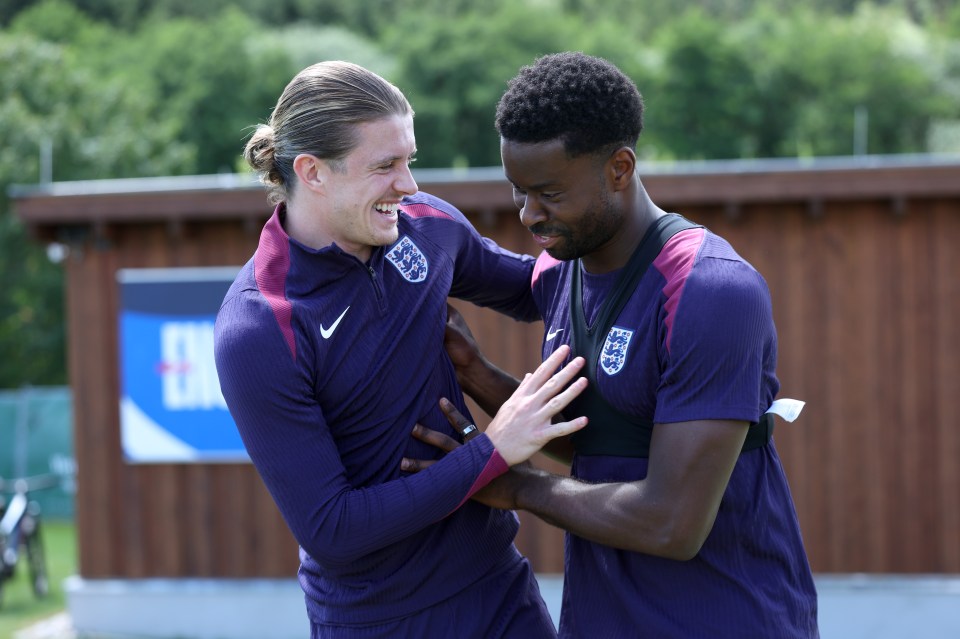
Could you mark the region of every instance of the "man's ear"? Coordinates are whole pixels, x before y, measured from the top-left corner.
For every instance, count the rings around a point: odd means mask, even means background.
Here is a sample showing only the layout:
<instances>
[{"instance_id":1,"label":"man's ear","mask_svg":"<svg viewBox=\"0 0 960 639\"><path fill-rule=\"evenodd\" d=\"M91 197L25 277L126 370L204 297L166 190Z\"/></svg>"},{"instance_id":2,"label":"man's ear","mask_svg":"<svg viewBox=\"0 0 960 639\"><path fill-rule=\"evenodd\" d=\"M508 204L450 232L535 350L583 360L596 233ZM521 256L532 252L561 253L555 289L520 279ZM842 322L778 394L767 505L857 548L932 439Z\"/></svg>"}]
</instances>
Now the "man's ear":
<instances>
[{"instance_id":1,"label":"man's ear","mask_svg":"<svg viewBox=\"0 0 960 639\"><path fill-rule=\"evenodd\" d=\"M636 167L636 156L634 150L628 147L621 147L612 153L608 160L608 168L614 190L622 190L632 183Z\"/></svg>"},{"instance_id":2,"label":"man's ear","mask_svg":"<svg viewBox=\"0 0 960 639\"><path fill-rule=\"evenodd\" d=\"M293 169L298 178L299 182L306 188L320 194L324 194L326 187L326 180L328 169L327 164L315 156L308 154L298 154L293 161Z\"/></svg>"}]
</instances>

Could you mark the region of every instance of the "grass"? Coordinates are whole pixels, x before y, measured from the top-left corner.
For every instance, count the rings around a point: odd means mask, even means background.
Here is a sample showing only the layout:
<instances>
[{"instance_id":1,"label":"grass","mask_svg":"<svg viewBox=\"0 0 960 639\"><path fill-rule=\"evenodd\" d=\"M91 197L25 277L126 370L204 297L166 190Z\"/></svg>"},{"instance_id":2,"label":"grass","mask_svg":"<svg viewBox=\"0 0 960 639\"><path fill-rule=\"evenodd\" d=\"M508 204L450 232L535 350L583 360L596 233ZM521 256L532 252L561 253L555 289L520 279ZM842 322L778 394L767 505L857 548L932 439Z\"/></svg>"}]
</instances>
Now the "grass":
<instances>
[{"instance_id":1,"label":"grass","mask_svg":"<svg viewBox=\"0 0 960 639\"><path fill-rule=\"evenodd\" d=\"M66 606L63 584L63 580L77 572L76 532L73 522L43 520L42 525L42 533L51 592L43 599L36 598L32 590L27 566L22 556L14 577L3 582L2 606L0 604L0 637L12 637L16 631L24 629L45 618L64 610Z\"/></svg>"}]
</instances>

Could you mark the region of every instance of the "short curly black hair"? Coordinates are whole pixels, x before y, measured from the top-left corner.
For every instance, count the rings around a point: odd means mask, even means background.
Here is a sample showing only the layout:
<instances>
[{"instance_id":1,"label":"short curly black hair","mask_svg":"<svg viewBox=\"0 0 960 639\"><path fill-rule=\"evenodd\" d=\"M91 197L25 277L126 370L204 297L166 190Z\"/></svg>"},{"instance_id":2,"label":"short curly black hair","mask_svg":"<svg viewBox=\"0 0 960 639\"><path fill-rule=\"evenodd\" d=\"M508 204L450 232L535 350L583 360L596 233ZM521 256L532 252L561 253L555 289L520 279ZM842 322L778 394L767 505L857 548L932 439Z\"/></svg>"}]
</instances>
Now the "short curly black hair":
<instances>
[{"instance_id":1,"label":"short curly black hair","mask_svg":"<svg viewBox=\"0 0 960 639\"><path fill-rule=\"evenodd\" d=\"M501 138L514 142L533 143L562 139L567 153L573 157L621 146L635 147L642 129L643 103L642 96L633 81L614 65L604 59L577 52L565 52L540 57L531 65L522 67L517 76L509 82L507 90L498 103L495 124Z\"/></svg>"}]
</instances>

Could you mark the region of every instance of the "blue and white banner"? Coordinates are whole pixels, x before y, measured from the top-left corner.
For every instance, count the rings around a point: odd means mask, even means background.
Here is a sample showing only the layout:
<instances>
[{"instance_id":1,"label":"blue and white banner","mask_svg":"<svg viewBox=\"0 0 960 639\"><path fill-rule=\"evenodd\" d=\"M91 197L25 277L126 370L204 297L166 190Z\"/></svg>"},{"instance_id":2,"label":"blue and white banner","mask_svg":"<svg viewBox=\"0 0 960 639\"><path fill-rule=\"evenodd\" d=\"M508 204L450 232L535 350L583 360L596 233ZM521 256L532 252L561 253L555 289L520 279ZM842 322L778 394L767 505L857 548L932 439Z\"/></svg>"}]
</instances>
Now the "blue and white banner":
<instances>
[{"instance_id":1,"label":"blue and white banner","mask_svg":"<svg viewBox=\"0 0 960 639\"><path fill-rule=\"evenodd\" d=\"M215 316L228 289L240 267L125 269L117 272L120 296L119 326L120 408L123 454L130 463L237 462L249 459L221 393L214 360L213 335Z\"/></svg>"}]
</instances>

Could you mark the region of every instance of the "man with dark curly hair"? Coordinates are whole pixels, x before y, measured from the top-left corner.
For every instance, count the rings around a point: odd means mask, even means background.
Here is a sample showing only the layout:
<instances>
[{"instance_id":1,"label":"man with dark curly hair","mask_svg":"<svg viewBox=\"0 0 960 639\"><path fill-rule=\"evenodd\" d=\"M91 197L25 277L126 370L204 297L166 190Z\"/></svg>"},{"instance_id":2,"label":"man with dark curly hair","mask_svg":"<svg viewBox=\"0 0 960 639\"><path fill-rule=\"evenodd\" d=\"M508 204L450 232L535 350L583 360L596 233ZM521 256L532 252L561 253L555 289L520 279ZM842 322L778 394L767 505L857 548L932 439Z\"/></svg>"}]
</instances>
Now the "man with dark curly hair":
<instances>
[{"instance_id":1,"label":"man with dark curly hair","mask_svg":"<svg viewBox=\"0 0 960 639\"><path fill-rule=\"evenodd\" d=\"M572 462L570 477L519 465L473 497L495 507L526 510L567 531L564 588L559 633L561 637L752 638L817 638L817 598L789 488L772 437L773 411L783 414L776 374L777 344L770 296L764 279L725 240L677 215L664 212L650 199L638 175L635 148L642 126L643 101L634 83L611 63L582 53L547 55L519 72L498 104L496 120L505 175L512 184L521 219L543 251L534 269L533 292L545 322L544 358L568 343L575 354L585 355L590 386L565 412L590 418L587 428L546 445L544 451ZM453 317L448 327L448 347L464 389L492 414L518 383L482 357L461 318ZM452 450L452 442L432 438L436 444ZM448 410L452 422L463 421Z\"/></svg>"}]
</instances>

